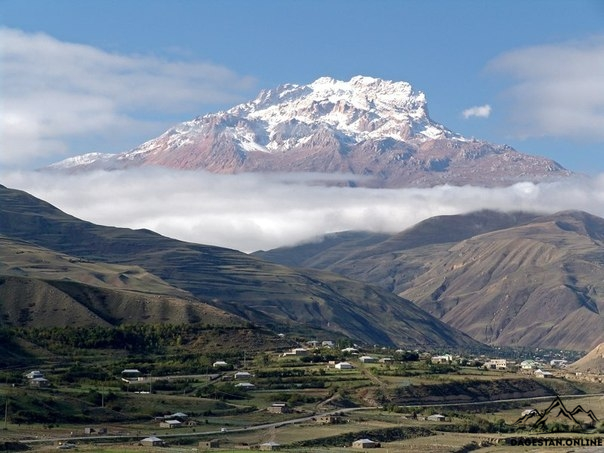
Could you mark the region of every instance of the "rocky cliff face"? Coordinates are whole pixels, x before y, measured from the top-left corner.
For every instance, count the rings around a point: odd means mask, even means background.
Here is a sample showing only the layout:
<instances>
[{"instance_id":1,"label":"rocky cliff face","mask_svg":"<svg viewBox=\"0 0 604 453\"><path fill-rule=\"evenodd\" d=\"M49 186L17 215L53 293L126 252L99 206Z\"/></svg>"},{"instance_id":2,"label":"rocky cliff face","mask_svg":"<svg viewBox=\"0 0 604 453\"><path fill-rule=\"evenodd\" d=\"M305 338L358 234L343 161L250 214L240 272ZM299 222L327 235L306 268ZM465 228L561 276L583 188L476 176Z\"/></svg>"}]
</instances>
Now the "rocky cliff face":
<instances>
[{"instance_id":1,"label":"rocky cliff face","mask_svg":"<svg viewBox=\"0 0 604 453\"><path fill-rule=\"evenodd\" d=\"M128 152L112 155L94 153L65 160L49 167L54 170L119 169L148 165L154 165L180 169L196 169L219 173L262 172L313 172L347 174L355 184L373 187L426 187L445 183L459 185L471 184L485 186L506 185L521 181L537 182L565 177L571 174L554 161L521 153L509 147L465 138L430 119L425 94L413 90L410 84L359 76L345 82L325 77L307 85L287 85L261 92L256 99L223 112L206 115L178 125L161 135Z\"/></svg>"}]
</instances>

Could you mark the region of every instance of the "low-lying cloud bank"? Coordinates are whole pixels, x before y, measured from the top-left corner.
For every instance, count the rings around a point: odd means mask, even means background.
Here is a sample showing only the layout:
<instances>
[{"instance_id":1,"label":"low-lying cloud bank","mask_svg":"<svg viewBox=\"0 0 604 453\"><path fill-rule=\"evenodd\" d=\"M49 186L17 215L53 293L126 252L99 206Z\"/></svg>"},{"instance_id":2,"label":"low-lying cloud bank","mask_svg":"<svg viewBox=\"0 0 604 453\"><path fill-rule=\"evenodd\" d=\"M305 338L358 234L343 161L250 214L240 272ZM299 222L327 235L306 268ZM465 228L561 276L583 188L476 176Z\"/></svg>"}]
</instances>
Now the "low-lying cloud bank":
<instances>
[{"instance_id":1,"label":"low-lying cloud bank","mask_svg":"<svg viewBox=\"0 0 604 453\"><path fill-rule=\"evenodd\" d=\"M545 184L521 183L506 188L494 188L441 186L427 189L374 189L339 187L326 187L317 183L317 175L263 175L257 174L225 175L158 169L135 170L89 173L69 176L49 173L13 172L0 175L0 184L25 191L52 204L67 213L98 224L134 228L147 228L167 236L187 241L226 247L249 252L317 239L326 233L349 230L364 230L386 232L399 232L431 216L464 213L487 208L506 211L519 210L550 212L572 209L583 210L604 217L604 175L590 179L577 179Z\"/></svg>"}]
</instances>

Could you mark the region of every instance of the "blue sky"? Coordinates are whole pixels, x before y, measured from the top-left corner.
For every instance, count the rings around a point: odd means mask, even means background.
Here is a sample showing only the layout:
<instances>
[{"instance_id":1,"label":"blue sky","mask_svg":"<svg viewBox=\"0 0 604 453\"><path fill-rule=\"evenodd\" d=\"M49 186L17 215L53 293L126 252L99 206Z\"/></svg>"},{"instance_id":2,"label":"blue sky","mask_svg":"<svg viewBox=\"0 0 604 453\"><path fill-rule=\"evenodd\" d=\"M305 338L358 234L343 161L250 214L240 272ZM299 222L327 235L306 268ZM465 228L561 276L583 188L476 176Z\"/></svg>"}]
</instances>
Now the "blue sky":
<instances>
[{"instance_id":1,"label":"blue sky","mask_svg":"<svg viewBox=\"0 0 604 453\"><path fill-rule=\"evenodd\" d=\"M347 230L399 231L431 216L463 213L478 209L525 210L546 212L578 208L604 217L604 0L297 0L0 0L0 184L25 190L82 219L101 224L150 229L175 238L251 251L320 238L324 233ZM168 130L172 125L255 98L259 91L286 83L307 84L324 75L347 81L356 74L406 82L426 94L431 118L462 135L513 146L523 152L551 157L569 169L592 177L549 184L520 183L507 188L449 187L392 190L322 187L260 175L220 175L153 169L71 175L40 173L34 169L83 152L124 152Z\"/></svg>"},{"instance_id":2,"label":"blue sky","mask_svg":"<svg viewBox=\"0 0 604 453\"><path fill-rule=\"evenodd\" d=\"M431 118L464 135L510 145L523 152L551 157L573 171L596 173L604 170L604 159L600 159L604 139L604 3L599 0L508 0L504 1L436 0L333 0L329 1L247 0L196 1L172 0L0 0L2 111L2 166L34 168L71 155L92 152L122 152L160 134L173 124L207 113L227 108L255 97L259 90L287 83L306 84L324 75L347 80L358 74L409 82L427 95Z\"/></svg>"}]
</instances>

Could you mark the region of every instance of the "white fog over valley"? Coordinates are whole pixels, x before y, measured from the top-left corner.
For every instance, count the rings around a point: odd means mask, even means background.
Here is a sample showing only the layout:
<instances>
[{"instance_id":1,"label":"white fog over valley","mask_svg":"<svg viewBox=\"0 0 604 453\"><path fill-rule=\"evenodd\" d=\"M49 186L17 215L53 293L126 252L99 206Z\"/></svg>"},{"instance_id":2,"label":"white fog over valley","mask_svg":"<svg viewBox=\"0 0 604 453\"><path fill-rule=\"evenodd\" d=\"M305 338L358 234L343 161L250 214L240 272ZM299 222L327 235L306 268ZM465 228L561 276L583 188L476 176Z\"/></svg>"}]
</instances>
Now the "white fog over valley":
<instances>
[{"instance_id":1,"label":"white fog over valley","mask_svg":"<svg viewBox=\"0 0 604 453\"><path fill-rule=\"evenodd\" d=\"M570 179L555 183L519 183L509 187L495 188L440 186L427 189L375 189L326 186L317 182L326 180L326 175L297 175L257 174L219 175L193 171L180 171L147 168L110 172L94 172L77 175L25 172L9 172L0 175L1 183L8 187L23 190L54 205L69 214L97 224L133 228L146 228L167 236L187 241L236 249L246 252L269 249L318 239L326 233L351 230L398 232L432 216L465 213L482 209L538 211L546 213L572 209L585 211L598 216L604 216L604 176Z\"/></svg>"}]
</instances>

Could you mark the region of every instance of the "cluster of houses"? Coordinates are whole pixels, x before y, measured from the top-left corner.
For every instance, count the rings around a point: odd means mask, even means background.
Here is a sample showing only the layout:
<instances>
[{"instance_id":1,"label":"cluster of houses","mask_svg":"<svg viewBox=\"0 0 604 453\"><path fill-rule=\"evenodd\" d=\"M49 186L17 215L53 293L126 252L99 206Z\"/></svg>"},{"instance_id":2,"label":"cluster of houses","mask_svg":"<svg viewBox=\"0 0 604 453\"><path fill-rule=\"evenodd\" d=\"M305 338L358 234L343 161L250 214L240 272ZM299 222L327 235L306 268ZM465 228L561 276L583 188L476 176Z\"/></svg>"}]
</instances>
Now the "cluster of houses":
<instances>
[{"instance_id":1,"label":"cluster of houses","mask_svg":"<svg viewBox=\"0 0 604 453\"><path fill-rule=\"evenodd\" d=\"M508 371L518 371L528 374L532 374L538 378L550 378L555 377L555 373L547 370L565 369L569 363L563 359L554 359L546 363L534 360L525 360L519 363L505 359L493 358L483 360L482 367L487 370ZM360 350L354 346L341 349L342 354L355 356L355 360L363 364L379 363L384 364L390 364L396 361L391 357L383 357L379 358L368 355L360 355ZM238 371L232 374L224 374L221 379L226 380L234 379L239 382L234 386L243 390L255 390L255 385L249 382L254 376L248 371ZM428 359L434 364L457 364L462 362L463 358L451 354L433 355L425 353L419 356L421 360ZM42 372L38 370L28 372L25 376L30 386L43 388L51 386L49 380L45 378ZM145 380L143 374L137 369L124 369L121 374L121 381L128 383L140 382ZM283 357L303 357L313 353L308 348L296 347L282 354ZM356 367L349 361L336 362L332 361L328 364L339 370L350 370ZM306 344L310 347L334 347L333 341L327 340L322 342L316 341L311 341ZM232 369L232 365L223 360L218 360L213 363L213 367L219 369ZM405 350L398 350L394 353L405 353Z\"/></svg>"},{"instance_id":2,"label":"cluster of houses","mask_svg":"<svg viewBox=\"0 0 604 453\"><path fill-rule=\"evenodd\" d=\"M487 359L475 359L482 364L482 368L487 370L510 371L519 371L532 374L539 378L549 378L554 377L554 373L543 369L547 368L560 369L567 366L567 361L562 359L551 360L549 364L532 360L526 360L519 363L507 359L493 358ZM306 347L296 347L281 354L282 357L304 357L312 354L312 348L323 347L332 348L336 346L331 340L321 341L313 340L306 343ZM374 357L370 355L360 355L359 347L348 347L341 349L342 354L354 356L355 360L363 364L379 363L384 364L396 363L394 357ZM419 360L429 360L434 364L460 364L464 359L450 354L434 355L424 353L419 355ZM351 361L346 360L338 362L330 361L328 365L340 370L350 370L356 368ZM250 378L249 372L239 372L234 374L233 378L238 380ZM236 386L245 389L255 389L254 385L248 382L242 382ZM231 366L223 361L217 361L212 365L216 368L223 368ZM399 348L395 354L408 352ZM223 379L229 379L231 376L224 376Z\"/></svg>"},{"instance_id":3,"label":"cluster of houses","mask_svg":"<svg viewBox=\"0 0 604 453\"><path fill-rule=\"evenodd\" d=\"M485 370L510 371L519 371L526 374L531 374L538 378L551 378L556 376L553 372L544 370L543 368L558 369L564 369L568 364L567 360L560 359L552 359L549 363L539 362L535 360L525 360L519 363L505 359L486 359L482 365ZM431 357L431 363L436 364L450 364L459 363L461 359L448 354L436 355Z\"/></svg>"}]
</instances>

